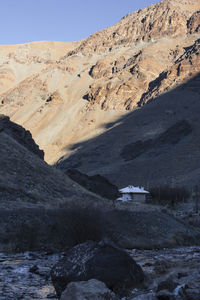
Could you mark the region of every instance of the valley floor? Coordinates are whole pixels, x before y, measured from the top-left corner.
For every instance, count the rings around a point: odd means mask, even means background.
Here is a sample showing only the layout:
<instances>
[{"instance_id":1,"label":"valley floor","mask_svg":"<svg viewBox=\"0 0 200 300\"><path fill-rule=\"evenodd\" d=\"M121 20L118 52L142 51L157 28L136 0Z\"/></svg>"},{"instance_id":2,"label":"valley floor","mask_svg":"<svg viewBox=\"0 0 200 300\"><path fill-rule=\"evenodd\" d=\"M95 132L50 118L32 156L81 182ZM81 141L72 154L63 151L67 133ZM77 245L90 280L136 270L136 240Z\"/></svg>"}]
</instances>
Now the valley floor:
<instances>
[{"instance_id":1,"label":"valley floor","mask_svg":"<svg viewBox=\"0 0 200 300\"><path fill-rule=\"evenodd\" d=\"M146 276L146 289L142 290L133 290L131 296L127 299L131 300L144 293L153 293L160 289L165 285L167 292L171 289L175 299L198 299L200 288L200 247L194 246L192 247L183 247L170 249L154 250L139 250L133 249L128 252L143 269ZM27 252L19 254L8 254L0 253L0 300L7 300L22 299L26 300L35 299L56 299L55 291L50 279L50 269L63 254L51 254L39 252Z\"/></svg>"}]
</instances>

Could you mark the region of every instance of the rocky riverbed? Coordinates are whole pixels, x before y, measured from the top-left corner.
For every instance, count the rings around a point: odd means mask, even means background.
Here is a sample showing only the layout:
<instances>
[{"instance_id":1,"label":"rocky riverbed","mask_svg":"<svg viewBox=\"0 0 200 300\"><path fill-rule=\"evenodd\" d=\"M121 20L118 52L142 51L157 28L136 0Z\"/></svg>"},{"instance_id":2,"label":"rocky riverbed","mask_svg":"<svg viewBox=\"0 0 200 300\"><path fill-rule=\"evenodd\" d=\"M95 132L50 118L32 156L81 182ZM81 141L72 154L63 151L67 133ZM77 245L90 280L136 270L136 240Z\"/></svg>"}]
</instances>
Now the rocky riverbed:
<instances>
[{"instance_id":1,"label":"rocky riverbed","mask_svg":"<svg viewBox=\"0 0 200 300\"><path fill-rule=\"evenodd\" d=\"M183 247L170 249L154 250L134 250L128 251L129 253L134 259L142 268L146 276L146 285L147 287L145 292L154 293L158 296L160 293L160 298L157 299L177 299L200 300L200 247L193 247ZM134 296L142 294L142 291L133 291ZM161 298L165 295L169 294L169 298ZM155 299L153 298L145 298L145 300L150 299Z\"/></svg>"},{"instance_id":2,"label":"rocky riverbed","mask_svg":"<svg viewBox=\"0 0 200 300\"><path fill-rule=\"evenodd\" d=\"M35 252L25 252L27 253L15 254L6 254L0 253L0 300L17 300L22 299L26 300L35 299L57 299L54 288L51 281L50 276L50 272L51 268L59 258L61 256L57 254L51 254Z\"/></svg>"},{"instance_id":3,"label":"rocky riverbed","mask_svg":"<svg viewBox=\"0 0 200 300\"><path fill-rule=\"evenodd\" d=\"M141 290L133 290L131 295L128 299L144 299L144 298L138 298L138 295L149 293L152 298L145 298L146 299L158 299L154 294L161 295L167 294L171 295L169 299L191 299L200 300L200 247L193 247L184 247L171 249L153 250L129 250L128 252L141 267L144 271L146 276L145 289ZM0 300L17 300L22 299L26 300L35 299L57 299L54 288L51 281L50 274L51 267L65 254L55 254L36 252L27 252L19 254L10 254L0 253Z\"/></svg>"}]
</instances>

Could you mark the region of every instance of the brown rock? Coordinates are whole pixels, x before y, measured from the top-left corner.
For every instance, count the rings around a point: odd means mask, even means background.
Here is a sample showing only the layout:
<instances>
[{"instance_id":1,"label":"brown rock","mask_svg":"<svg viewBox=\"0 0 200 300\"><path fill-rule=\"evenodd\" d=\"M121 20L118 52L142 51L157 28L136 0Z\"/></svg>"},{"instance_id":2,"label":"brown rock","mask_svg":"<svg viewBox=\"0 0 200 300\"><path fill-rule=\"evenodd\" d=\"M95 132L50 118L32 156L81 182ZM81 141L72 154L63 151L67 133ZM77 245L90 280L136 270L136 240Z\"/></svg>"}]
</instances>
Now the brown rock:
<instances>
[{"instance_id":1,"label":"brown rock","mask_svg":"<svg viewBox=\"0 0 200 300\"><path fill-rule=\"evenodd\" d=\"M188 31L190 34L195 33L199 33L200 31L200 11L198 11L194 13L188 21L187 25L188 29Z\"/></svg>"}]
</instances>

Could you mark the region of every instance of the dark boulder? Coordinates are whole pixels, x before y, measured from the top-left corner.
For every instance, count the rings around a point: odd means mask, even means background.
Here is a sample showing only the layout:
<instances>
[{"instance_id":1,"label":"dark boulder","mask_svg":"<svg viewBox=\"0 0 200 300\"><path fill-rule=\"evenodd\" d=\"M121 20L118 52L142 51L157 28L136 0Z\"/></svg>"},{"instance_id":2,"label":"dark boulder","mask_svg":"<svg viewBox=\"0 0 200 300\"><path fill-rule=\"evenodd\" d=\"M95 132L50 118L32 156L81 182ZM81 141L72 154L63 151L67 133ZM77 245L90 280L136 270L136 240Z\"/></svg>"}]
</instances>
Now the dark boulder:
<instances>
[{"instance_id":1,"label":"dark boulder","mask_svg":"<svg viewBox=\"0 0 200 300\"><path fill-rule=\"evenodd\" d=\"M144 275L141 268L125 251L106 243L98 243L89 241L87 242L76 246L67 251L66 256L57 263L51 270L51 278L57 293L59 297L66 287L70 282L85 281L92 279L96 279L105 283L107 287L120 295L125 295L129 289L135 288L141 286L144 280Z\"/></svg>"},{"instance_id":2,"label":"dark boulder","mask_svg":"<svg viewBox=\"0 0 200 300\"><path fill-rule=\"evenodd\" d=\"M66 174L74 181L75 181L82 186L88 190L101 196L107 198L111 200L115 200L119 196L119 192L117 186L114 185L107 180L107 179L100 175L89 176L86 174L82 173L76 169L67 169Z\"/></svg>"},{"instance_id":3,"label":"dark boulder","mask_svg":"<svg viewBox=\"0 0 200 300\"><path fill-rule=\"evenodd\" d=\"M172 293L167 290L163 290L159 291L156 295L157 299L160 300L175 300L177 299Z\"/></svg>"},{"instance_id":4,"label":"dark boulder","mask_svg":"<svg viewBox=\"0 0 200 300\"><path fill-rule=\"evenodd\" d=\"M190 18L187 23L188 32L191 34L194 33L200 33L200 10L199 10L195 12Z\"/></svg>"},{"instance_id":5,"label":"dark boulder","mask_svg":"<svg viewBox=\"0 0 200 300\"><path fill-rule=\"evenodd\" d=\"M176 282L172 279L168 278L167 280L160 282L157 288L157 291L163 290L167 290L171 292L173 292L178 285L178 282Z\"/></svg>"},{"instance_id":6,"label":"dark boulder","mask_svg":"<svg viewBox=\"0 0 200 300\"><path fill-rule=\"evenodd\" d=\"M90 300L119 300L119 299L112 291L108 289L104 283L99 281L95 279L92 279L88 281L74 282L72 282L67 285L67 287L63 293L62 292L61 300L81 300L85 299Z\"/></svg>"}]
</instances>

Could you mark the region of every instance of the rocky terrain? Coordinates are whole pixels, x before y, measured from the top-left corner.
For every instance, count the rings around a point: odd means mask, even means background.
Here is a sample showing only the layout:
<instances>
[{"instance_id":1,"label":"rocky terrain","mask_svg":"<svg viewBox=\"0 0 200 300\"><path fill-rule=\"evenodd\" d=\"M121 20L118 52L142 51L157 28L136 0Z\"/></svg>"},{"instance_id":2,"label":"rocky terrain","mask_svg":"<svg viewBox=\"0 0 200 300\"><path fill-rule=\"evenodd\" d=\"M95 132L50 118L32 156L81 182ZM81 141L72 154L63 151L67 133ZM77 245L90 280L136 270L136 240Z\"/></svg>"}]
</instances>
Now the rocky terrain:
<instances>
[{"instance_id":1,"label":"rocky terrain","mask_svg":"<svg viewBox=\"0 0 200 300\"><path fill-rule=\"evenodd\" d=\"M93 194L88 192L81 187L58 170L56 170L44 162L41 158L43 158L43 151L40 150L33 140L30 133L20 126L11 122L8 117L2 116L0 120L0 166L0 193L1 209L14 209L22 207L37 207L41 206L46 207L59 206L59 204L82 199L91 201L93 199L98 197Z\"/></svg>"},{"instance_id":2,"label":"rocky terrain","mask_svg":"<svg viewBox=\"0 0 200 300\"><path fill-rule=\"evenodd\" d=\"M81 41L71 43L41 42L22 45L0 46L0 221L0 300L23 299L73 299L82 300L83 296L92 299L154 300L158 299L199 300L200 281L199 262L200 219L196 203L175 203L171 209L150 203L120 203L114 200L118 197L118 188L134 184L148 188L165 184L192 189L194 185L199 184L200 172L199 104L200 92L200 4L198 0L164 0L156 4L123 17L118 23Z\"/></svg>"},{"instance_id":3,"label":"rocky terrain","mask_svg":"<svg viewBox=\"0 0 200 300\"><path fill-rule=\"evenodd\" d=\"M18 251L44 248L56 250L65 247L69 247L89 239L101 240L103 238L109 238L122 248L139 248L170 247L180 245L189 245L198 244L199 238L198 230L183 224L168 214L163 213L160 209L148 204L144 207L140 206L132 209L128 206L121 206L117 204L112 193L117 196L117 188L100 176L94 177L94 183L91 177L75 172L70 172L71 179L61 171L49 165L43 161L43 153L34 142L30 133L20 126L10 121L8 117L2 115L0 121L1 130L0 135L0 219L0 249L8 251ZM187 135L191 130L186 123L181 123L179 131L183 131Z\"/></svg>"},{"instance_id":4,"label":"rocky terrain","mask_svg":"<svg viewBox=\"0 0 200 300\"><path fill-rule=\"evenodd\" d=\"M90 140L80 143L74 146L75 152L68 158L63 159L58 163L58 167L65 170L74 167L89 175L100 174L107 177L113 183L120 187L134 184L148 187L163 184L173 184L181 186L185 185L190 189L199 182L200 171L198 163L200 142L199 137L199 123L198 119L199 103L199 74L192 79L180 86L175 88L171 91L161 95L154 101L122 117L115 122L106 125L108 130L103 134Z\"/></svg>"},{"instance_id":5,"label":"rocky terrain","mask_svg":"<svg viewBox=\"0 0 200 300\"><path fill-rule=\"evenodd\" d=\"M147 92L142 95L141 99L139 104L142 105L151 100L155 99L162 94L168 92L171 88L175 88L181 85L187 86L187 82L189 78L193 78L196 77L196 83L195 81L188 87L193 91L199 93L199 76L200 62L199 58L200 52L200 39L197 39L194 44L189 47L186 47L184 54L179 57L175 62L173 66L169 68L166 72L162 72L155 80L149 83L149 88ZM199 13L199 20L200 18L200 11Z\"/></svg>"},{"instance_id":6,"label":"rocky terrain","mask_svg":"<svg viewBox=\"0 0 200 300\"><path fill-rule=\"evenodd\" d=\"M194 77L199 71L198 49L199 27L199 0L181 1L164 0L159 3L125 16L121 21L110 27L94 34L87 39L73 43L51 43L43 42L24 45L6 46L1 46L1 74L0 109L2 113L10 116L12 120L30 130L36 142L45 151L45 160L53 164L62 157L68 157L79 149L76 145L109 131L112 123L114 127L120 123L120 119L150 100L153 95L151 90L154 82L159 81L163 73L167 76L158 92L154 86L154 97L159 95ZM176 82L172 81L177 72L180 73ZM141 122L140 126L142 131L143 126Z\"/></svg>"},{"instance_id":7,"label":"rocky terrain","mask_svg":"<svg viewBox=\"0 0 200 300\"><path fill-rule=\"evenodd\" d=\"M199 299L199 273L200 249L197 247L184 247L184 248L157 250L132 250L128 251L129 255L141 266L145 274L147 287L146 289L132 289L132 295L125 300L133 300L150 299L157 300L156 294L171 297L171 299ZM0 269L0 288L1 292L0 296L1 300L5 300L22 299L26 300L33 299L57 299L55 290L50 277L50 272L53 265L60 259L65 257L65 253L59 254L53 254L42 252L27 252L23 254L6 254L0 253L0 258L1 262ZM93 288L89 291L93 292L93 300L95 295L98 290Z\"/></svg>"},{"instance_id":8,"label":"rocky terrain","mask_svg":"<svg viewBox=\"0 0 200 300\"><path fill-rule=\"evenodd\" d=\"M0 225L0 249L6 253L0 253L0 300L16 299L57 299L62 295L61 299L71 299L79 294L79 300L90 292L91 299L136 299L140 297L155 297L152 299L161 299L158 297L175 297L171 299L198 299L199 283L198 261L199 257L199 247L193 247L156 251L152 249L187 245L199 245L199 230L175 218L168 211L162 212L159 207L143 204L135 203L133 207L115 204L116 208L112 208L112 202L89 192L71 180L62 172L46 164L43 160L43 153L32 138L30 132L10 121L8 117L2 115L0 121L1 130L0 134L1 150L0 161L1 165L0 190L1 194ZM181 122L178 126L178 132L184 135L190 134L191 129L186 122ZM62 256L55 254L58 249L63 251L62 260L56 262ZM89 177L82 174L81 178L88 181ZM100 183L111 185L101 178ZM171 136L167 131L166 135L171 142ZM158 144L163 137L156 139ZM152 250L131 250L133 249L150 249ZM23 252L36 250L41 252ZM172 141L176 142L176 134ZM176 262L176 270L173 268ZM131 249L126 251L122 249Z\"/></svg>"}]
</instances>

